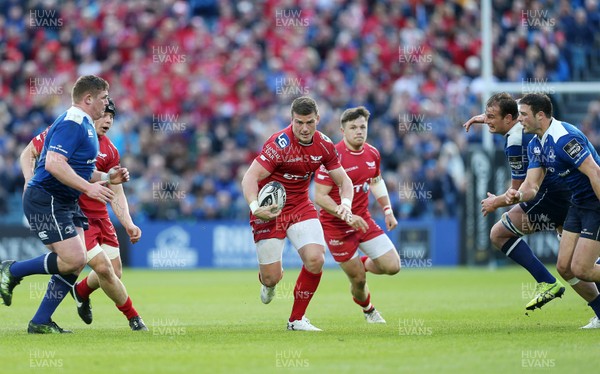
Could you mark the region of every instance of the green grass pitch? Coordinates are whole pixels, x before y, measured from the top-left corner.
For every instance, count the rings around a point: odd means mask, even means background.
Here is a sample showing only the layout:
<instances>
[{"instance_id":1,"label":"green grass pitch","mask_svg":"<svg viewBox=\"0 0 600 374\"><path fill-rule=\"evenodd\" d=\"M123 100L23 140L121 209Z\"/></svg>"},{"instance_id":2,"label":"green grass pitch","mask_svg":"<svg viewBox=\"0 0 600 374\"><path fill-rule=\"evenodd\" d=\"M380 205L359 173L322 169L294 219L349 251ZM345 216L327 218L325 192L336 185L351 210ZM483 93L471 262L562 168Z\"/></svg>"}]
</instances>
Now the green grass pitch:
<instances>
[{"instance_id":1,"label":"green grass pitch","mask_svg":"<svg viewBox=\"0 0 600 374\"><path fill-rule=\"evenodd\" d=\"M343 373L504 373L524 372L591 373L598 369L600 346L600 330L579 330L592 316L592 310L569 287L562 298L526 316L524 306L533 293L534 282L521 268L507 267L494 271L483 269L404 269L394 277L367 275L373 302L387 320L387 325L367 325L359 309L352 301L346 276L338 269L326 269L319 288L307 312L307 317L324 332L287 332L285 328L292 302L292 291L298 269L286 269L276 297L270 305L263 305L259 298L259 287L255 270L235 271L144 271L125 269L124 280L136 306L151 331L147 333L134 333L129 330L126 320L102 292L93 293L94 324L88 326L80 321L70 295L53 317L62 327L74 330L74 334L35 336L26 334L26 328L43 294L47 279L44 275L30 277L17 287L11 308L0 305L0 365L3 373L37 372L42 373L277 373L290 372Z\"/></svg>"}]
</instances>

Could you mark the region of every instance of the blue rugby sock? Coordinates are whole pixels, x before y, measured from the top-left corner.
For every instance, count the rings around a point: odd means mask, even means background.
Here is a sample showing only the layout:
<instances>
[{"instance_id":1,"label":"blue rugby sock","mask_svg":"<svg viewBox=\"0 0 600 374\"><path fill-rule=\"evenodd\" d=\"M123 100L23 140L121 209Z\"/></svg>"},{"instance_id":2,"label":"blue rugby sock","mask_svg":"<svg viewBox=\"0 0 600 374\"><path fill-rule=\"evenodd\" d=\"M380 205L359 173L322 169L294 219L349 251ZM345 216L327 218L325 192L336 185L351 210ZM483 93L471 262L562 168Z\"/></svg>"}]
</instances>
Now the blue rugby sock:
<instances>
[{"instance_id":1,"label":"blue rugby sock","mask_svg":"<svg viewBox=\"0 0 600 374\"><path fill-rule=\"evenodd\" d=\"M556 279L546 268L534 254L528 244L520 238L511 238L502 246L501 251L518 264L524 268L534 277L537 282L555 283Z\"/></svg>"},{"instance_id":2,"label":"blue rugby sock","mask_svg":"<svg viewBox=\"0 0 600 374\"><path fill-rule=\"evenodd\" d=\"M21 278L29 275L38 274L59 274L57 260L58 258L56 253L52 252L29 260L15 262L11 266L9 270L14 277Z\"/></svg>"},{"instance_id":3,"label":"blue rugby sock","mask_svg":"<svg viewBox=\"0 0 600 374\"><path fill-rule=\"evenodd\" d=\"M71 274L67 275L53 275L50 280L45 294L39 307L36 313L32 319L32 322L36 324L46 324L50 322L52 315L64 298L70 291L77 279L76 275Z\"/></svg>"},{"instance_id":4,"label":"blue rugby sock","mask_svg":"<svg viewBox=\"0 0 600 374\"><path fill-rule=\"evenodd\" d=\"M593 310L598 318L600 318L600 295L595 298L595 299L588 303L588 304Z\"/></svg>"}]
</instances>

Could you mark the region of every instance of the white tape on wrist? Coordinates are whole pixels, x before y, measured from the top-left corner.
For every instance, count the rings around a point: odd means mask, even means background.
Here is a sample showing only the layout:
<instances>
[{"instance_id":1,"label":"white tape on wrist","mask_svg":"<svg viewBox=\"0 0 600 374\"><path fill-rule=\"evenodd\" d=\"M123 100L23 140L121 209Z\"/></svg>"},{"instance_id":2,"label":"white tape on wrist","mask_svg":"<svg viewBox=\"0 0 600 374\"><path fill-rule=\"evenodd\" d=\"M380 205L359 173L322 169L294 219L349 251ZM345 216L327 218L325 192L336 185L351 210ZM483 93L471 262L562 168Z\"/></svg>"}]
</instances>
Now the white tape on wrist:
<instances>
[{"instance_id":1,"label":"white tape on wrist","mask_svg":"<svg viewBox=\"0 0 600 374\"><path fill-rule=\"evenodd\" d=\"M523 193L522 191L518 191L519 195L519 202L522 202L523 200Z\"/></svg>"},{"instance_id":2,"label":"white tape on wrist","mask_svg":"<svg viewBox=\"0 0 600 374\"><path fill-rule=\"evenodd\" d=\"M251 211L253 215L258 208L259 208L259 204L258 204L257 200L253 200L249 205Z\"/></svg>"},{"instance_id":3,"label":"white tape on wrist","mask_svg":"<svg viewBox=\"0 0 600 374\"><path fill-rule=\"evenodd\" d=\"M385 205L383 209L384 215L389 215L393 214L393 213L392 209L390 205Z\"/></svg>"},{"instance_id":4,"label":"white tape on wrist","mask_svg":"<svg viewBox=\"0 0 600 374\"><path fill-rule=\"evenodd\" d=\"M348 198L342 198L341 201L341 205L345 205L350 208L351 208L352 204L352 201Z\"/></svg>"},{"instance_id":5,"label":"white tape on wrist","mask_svg":"<svg viewBox=\"0 0 600 374\"><path fill-rule=\"evenodd\" d=\"M110 175L107 173L102 173L101 176L101 180L110 183L108 184L112 183L110 181Z\"/></svg>"}]
</instances>

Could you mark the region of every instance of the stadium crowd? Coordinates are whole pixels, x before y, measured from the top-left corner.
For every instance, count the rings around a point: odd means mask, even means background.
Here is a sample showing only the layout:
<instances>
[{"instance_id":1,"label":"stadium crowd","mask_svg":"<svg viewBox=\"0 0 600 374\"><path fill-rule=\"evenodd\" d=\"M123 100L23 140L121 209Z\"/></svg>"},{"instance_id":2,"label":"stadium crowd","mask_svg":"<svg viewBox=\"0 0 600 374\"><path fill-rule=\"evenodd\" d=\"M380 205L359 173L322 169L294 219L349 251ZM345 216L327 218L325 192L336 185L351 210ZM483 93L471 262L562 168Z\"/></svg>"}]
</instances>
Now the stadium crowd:
<instances>
[{"instance_id":1,"label":"stadium crowd","mask_svg":"<svg viewBox=\"0 0 600 374\"><path fill-rule=\"evenodd\" d=\"M427 216L456 216L465 190L465 156L468 144L480 141L483 128L465 134L459 125L481 110L480 15L479 2L468 0L443 1L291 0L234 1L228 0L101 1L91 0L4 0L0 5L0 215L9 209L8 199L19 199L24 186L17 158L25 145L69 106L69 88L79 75L96 74L108 80L117 111L115 124L108 135L122 154L122 164L131 171L132 181L126 185L129 202L134 220L247 218L248 209L240 190L241 177L267 137L289 123L289 105L294 97L307 94L316 99L321 111L320 130L339 142L339 116L344 109L364 104L372 114L368 141L380 151L393 207L399 219ZM526 80L555 81L584 80L590 77L589 63L600 32L600 14L597 0L575 1L493 1L494 74L497 80L519 82ZM592 102L582 126L595 145L600 145L600 101Z\"/></svg>"}]
</instances>

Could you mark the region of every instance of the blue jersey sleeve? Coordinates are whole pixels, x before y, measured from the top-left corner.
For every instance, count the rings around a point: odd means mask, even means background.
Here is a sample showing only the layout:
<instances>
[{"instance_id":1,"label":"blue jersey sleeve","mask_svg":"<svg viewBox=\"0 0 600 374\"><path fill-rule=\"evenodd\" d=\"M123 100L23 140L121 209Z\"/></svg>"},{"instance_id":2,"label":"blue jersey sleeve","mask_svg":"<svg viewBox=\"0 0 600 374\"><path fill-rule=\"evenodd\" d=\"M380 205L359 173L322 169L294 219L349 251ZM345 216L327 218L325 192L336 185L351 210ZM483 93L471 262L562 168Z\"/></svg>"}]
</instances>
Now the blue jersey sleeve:
<instances>
[{"instance_id":1,"label":"blue jersey sleeve","mask_svg":"<svg viewBox=\"0 0 600 374\"><path fill-rule=\"evenodd\" d=\"M589 147L589 142L582 138L577 134L570 134L570 136L566 136L560 139L559 143L556 148L557 156L562 160L568 164L574 165L577 169L581 165L586 158L591 154Z\"/></svg>"},{"instance_id":2,"label":"blue jersey sleeve","mask_svg":"<svg viewBox=\"0 0 600 374\"><path fill-rule=\"evenodd\" d=\"M526 153L526 149L521 145L511 145L506 148L505 152L509 165L511 171L511 175L512 179L521 180L525 179L528 165L528 158Z\"/></svg>"},{"instance_id":3,"label":"blue jersey sleeve","mask_svg":"<svg viewBox=\"0 0 600 374\"><path fill-rule=\"evenodd\" d=\"M534 137L529 143L527 149L529 162L528 165L528 169L538 168L543 167L540 156L541 147Z\"/></svg>"},{"instance_id":4,"label":"blue jersey sleeve","mask_svg":"<svg viewBox=\"0 0 600 374\"><path fill-rule=\"evenodd\" d=\"M68 159L70 159L73 153L85 139L82 133L86 130L80 125L71 121L67 121L56 124L53 130L49 132L49 136L46 144L48 151L52 151L60 154L64 156Z\"/></svg>"}]
</instances>

